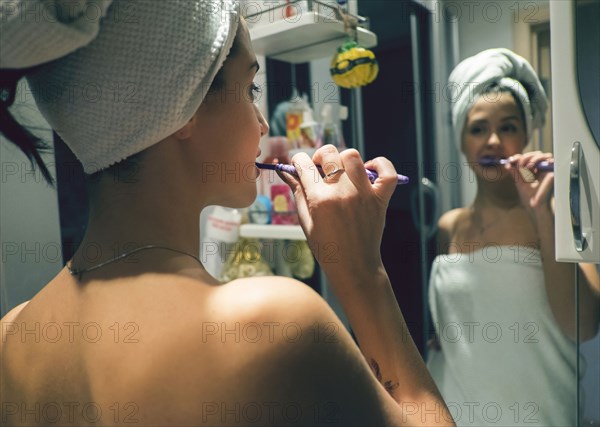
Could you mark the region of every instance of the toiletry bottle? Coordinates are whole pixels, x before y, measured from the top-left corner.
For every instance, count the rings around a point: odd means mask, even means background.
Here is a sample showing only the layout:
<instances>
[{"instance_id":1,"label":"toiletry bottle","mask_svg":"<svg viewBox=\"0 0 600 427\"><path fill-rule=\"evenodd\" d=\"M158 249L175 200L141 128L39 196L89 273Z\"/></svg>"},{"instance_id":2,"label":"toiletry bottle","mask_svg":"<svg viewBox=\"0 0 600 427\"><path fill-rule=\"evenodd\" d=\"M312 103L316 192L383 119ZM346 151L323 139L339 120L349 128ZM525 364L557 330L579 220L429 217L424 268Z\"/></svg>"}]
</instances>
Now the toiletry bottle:
<instances>
[{"instance_id":1,"label":"toiletry bottle","mask_svg":"<svg viewBox=\"0 0 600 427\"><path fill-rule=\"evenodd\" d=\"M313 119L313 112L309 105L307 101L303 101L305 109L303 115L303 119L302 123L300 127L300 131L301 137L300 148L315 148L321 145L320 137L321 139L320 131L320 127L318 123Z\"/></svg>"},{"instance_id":2,"label":"toiletry bottle","mask_svg":"<svg viewBox=\"0 0 600 427\"><path fill-rule=\"evenodd\" d=\"M290 144L288 149L295 149L300 147L301 137L300 126L301 126L305 110L303 106L302 98L296 97L290 101L291 105L286 114L286 135Z\"/></svg>"},{"instance_id":3,"label":"toiletry bottle","mask_svg":"<svg viewBox=\"0 0 600 427\"><path fill-rule=\"evenodd\" d=\"M335 146L339 149L345 148L345 143L343 138L338 128L338 125L334 121L332 117L332 108L330 104L325 104L322 109L321 113L323 126L322 143L323 145L330 144ZM340 115L347 117L347 107L340 107Z\"/></svg>"},{"instance_id":4,"label":"toiletry bottle","mask_svg":"<svg viewBox=\"0 0 600 427\"><path fill-rule=\"evenodd\" d=\"M287 138L282 136L268 137L268 147L266 153L266 155L262 161L264 163L283 163L290 164L289 145ZM260 174L259 183L259 193L270 198L271 196L271 186L276 185L285 185L285 183L274 170L262 170Z\"/></svg>"}]
</instances>

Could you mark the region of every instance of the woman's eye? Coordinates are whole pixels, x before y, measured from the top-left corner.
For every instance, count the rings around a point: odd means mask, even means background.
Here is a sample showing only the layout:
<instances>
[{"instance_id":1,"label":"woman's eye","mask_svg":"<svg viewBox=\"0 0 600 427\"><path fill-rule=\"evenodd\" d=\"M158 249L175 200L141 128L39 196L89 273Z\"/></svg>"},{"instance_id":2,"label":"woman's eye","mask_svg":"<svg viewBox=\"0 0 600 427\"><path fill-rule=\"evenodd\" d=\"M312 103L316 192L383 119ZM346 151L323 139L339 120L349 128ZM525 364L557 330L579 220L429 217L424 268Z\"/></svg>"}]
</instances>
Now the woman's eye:
<instances>
[{"instance_id":1,"label":"woman's eye","mask_svg":"<svg viewBox=\"0 0 600 427\"><path fill-rule=\"evenodd\" d=\"M516 132L516 126L512 125L506 125L501 128L502 133L503 132L507 132L512 133Z\"/></svg>"},{"instance_id":2,"label":"woman's eye","mask_svg":"<svg viewBox=\"0 0 600 427\"><path fill-rule=\"evenodd\" d=\"M250 86L250 91L249 96L250 94L250 100L254 102L255 100L256 102L257 95L261 93L262 90L260 86L259 86L254 83L253 82Z\"/></svg>"},{"instance_id":3,"label":"woman's eye","mask_svg":"<svg viewBox=\"0 0 600 427\"><path fill-rule=\"evenodd\" d=\"M478 135L484 132L484 128L480 126L473 126L475 127L471 127L469 132L473 135Z\"/></svg>"}]
</instances>

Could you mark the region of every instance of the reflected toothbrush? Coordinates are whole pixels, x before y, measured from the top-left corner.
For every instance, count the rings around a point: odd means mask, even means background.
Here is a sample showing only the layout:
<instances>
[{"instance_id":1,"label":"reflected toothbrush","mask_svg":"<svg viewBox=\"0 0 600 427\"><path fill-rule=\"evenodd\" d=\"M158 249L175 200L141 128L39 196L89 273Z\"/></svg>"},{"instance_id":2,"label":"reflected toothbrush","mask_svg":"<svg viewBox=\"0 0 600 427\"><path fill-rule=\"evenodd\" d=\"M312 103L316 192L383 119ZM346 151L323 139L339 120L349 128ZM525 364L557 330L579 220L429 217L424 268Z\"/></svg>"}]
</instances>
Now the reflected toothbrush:
<instances>
[{"instance_id":1,"label":"reflected toothbrush","mask_svg":"<svg viewBox=\"0 0 600 427\"><path fill-rule=\"evenodd\" d=\"M499 165L510 164L510 161L507 159L500 159L489 156L485 156L479 159L479 164L485 167ZM541 161L534 166L540 171L545 171L554 172L554 163L546 161Z\"/></svg>"},{"instance_id":2,"label":"reflected toothbrush","mask_svg":"<svg viewBox=\"0 0 600 427\"><path fill-rule=\"evenodd\" d=\"M256 162L256 166L260 169L275 170L286 172L295 176L298 176L298 173L293 165L285 164L268 164ZM377 172L369 169L364 169L370 182L373 184L378 177ZM398 174L397 177L397 185L409 184L409 178L405 176ZM322 170L320 166L316 166L320 171Z\"/></svg>"}]
</instances>

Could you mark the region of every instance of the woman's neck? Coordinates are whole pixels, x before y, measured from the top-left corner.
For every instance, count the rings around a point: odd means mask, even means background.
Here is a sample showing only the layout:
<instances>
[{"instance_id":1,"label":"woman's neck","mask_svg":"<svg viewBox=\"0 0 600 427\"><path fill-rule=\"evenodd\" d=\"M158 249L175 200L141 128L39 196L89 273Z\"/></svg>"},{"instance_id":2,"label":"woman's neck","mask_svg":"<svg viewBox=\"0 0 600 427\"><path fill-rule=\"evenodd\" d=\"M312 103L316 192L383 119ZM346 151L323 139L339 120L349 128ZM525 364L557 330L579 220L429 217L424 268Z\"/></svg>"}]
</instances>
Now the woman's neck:
<instances>
[{"instance_id":1,"label":"woman's neck","mask_svg":"<svg viewBox=\"0 0 600 427\"><path fill-rule=\"evenodd\" d=\"M506 177L504 180L492 182L478 178L477 182L478 186L477 193L473 205L473 209L494 208L506 210L511 209L520 204L519 194L513 181L510 177Z\"/></svg>"},{"instance_id":2,"label":"woman's neck","mask_svg":"<svg viewBox=\"0 0 600 427\"><path fill-rule=\"evenodd\" d=\"M110 185L96 189L90 195L90 211L87 229L83 239L73 258L73 265L79 269L87 268L146 245L156 245L185 252L198 258L200 250L199 216L202 206L193 196L199 197L193 194L184 186L170 186L163 182L151 182L141 179L139 183ZM173 257L177 252L163 253L163 257ZM150 257L140 252L135 258ZM194 262L190 258L186 262Z\"/></svg>"},{"instance_id":3,"label":"woman's neck","mask_svg":"<svg viewBox=\"0 0 600 427\"><path fill-rule=\"evenodd\" d=\"M151 244L161 245L196 254L199 252L199 213L184 209L181 205L175 203L169 204L158 201L155 205L147 200L137 200L133 199L131 203L114 204L101 210L91 209L84 241L102 246L113 245L121 245L120 249L135 247Z\"/></svg>"}]
</instances>

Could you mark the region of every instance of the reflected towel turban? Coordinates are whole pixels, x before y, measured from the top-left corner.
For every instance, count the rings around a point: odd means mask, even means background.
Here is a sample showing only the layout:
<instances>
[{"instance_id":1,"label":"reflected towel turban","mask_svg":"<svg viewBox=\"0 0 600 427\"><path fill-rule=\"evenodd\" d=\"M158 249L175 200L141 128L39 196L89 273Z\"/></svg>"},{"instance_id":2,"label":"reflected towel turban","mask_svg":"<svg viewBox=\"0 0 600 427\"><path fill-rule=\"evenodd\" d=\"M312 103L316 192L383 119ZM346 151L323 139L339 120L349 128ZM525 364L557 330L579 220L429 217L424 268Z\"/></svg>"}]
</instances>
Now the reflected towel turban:
<instances>
[{"instance_id":1,"label":"reflected towel turban","mask_svg":"<svg viewBox=\"0 0 600 427\"><path fill-rule=\"evenodd\" d=\"M509 90L521 104L524 111L526 129L529 141L534 130L543 126L545 122L545 116L548 105L546 94L540 80L530 64L522 57L507 49L498 48L483 51L474 56L467 58L457 65L450 75L447 89L450 95L453 128L459 151L462 143L462 132L469 112L472 106L491 85L496 84L501 88ZM497 98L490 94L490 101Z\"/></svg>"}]
</instances>

